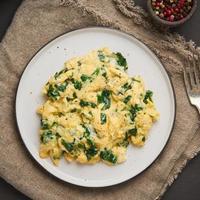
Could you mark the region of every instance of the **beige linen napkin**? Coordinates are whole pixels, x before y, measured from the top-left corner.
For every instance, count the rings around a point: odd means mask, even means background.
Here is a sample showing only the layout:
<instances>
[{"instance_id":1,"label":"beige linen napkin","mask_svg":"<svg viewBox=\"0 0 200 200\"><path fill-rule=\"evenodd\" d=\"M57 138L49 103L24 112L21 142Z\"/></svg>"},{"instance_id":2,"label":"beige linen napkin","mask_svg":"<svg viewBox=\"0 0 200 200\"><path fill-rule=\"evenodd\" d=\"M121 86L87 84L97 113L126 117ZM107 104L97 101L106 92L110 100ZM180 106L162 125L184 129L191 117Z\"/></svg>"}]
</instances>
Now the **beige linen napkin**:
<instances>
[{"instance_id":1,"label":"beige linen napkin","mask_svg":"<svg viewBox=\"0 0 200 200\"><path fill-rule=\"evenodd\" d=\"M166 34L160 33L154 29L145 12L138 7L134 6L133 1L129 0L25 0L20 7L17 12L12 23L0 45L0 131L0 176L10 183L19 190L33 199L46 200L74 200L99 200L103 199L112 200L116 200L120 199L127 200L150 200L160 198L166 189L173 181L185 165L187 161L193 157L200 149L200 132L198 129L199 124L197 111L189 104L184 87L182 72L184 61L193 52L199 55L200 49L195 49L192 43L186 43L184 39L178 35ZM78 28L97 25L107 26L122 30L131 34L143 42L154 51L164 64L172 80L174 86L177 102L177 112L175 126L168 144L163 152L150 168L138 176L122 184L111 187L103 188L85 188L72 185L61 181L50 175L45 171L31 158L22 142L17 129L15 118L15 95L17 86L20 76L29 60L37 50L50 40L62 33Z\"/></svg>"}]
</instances>

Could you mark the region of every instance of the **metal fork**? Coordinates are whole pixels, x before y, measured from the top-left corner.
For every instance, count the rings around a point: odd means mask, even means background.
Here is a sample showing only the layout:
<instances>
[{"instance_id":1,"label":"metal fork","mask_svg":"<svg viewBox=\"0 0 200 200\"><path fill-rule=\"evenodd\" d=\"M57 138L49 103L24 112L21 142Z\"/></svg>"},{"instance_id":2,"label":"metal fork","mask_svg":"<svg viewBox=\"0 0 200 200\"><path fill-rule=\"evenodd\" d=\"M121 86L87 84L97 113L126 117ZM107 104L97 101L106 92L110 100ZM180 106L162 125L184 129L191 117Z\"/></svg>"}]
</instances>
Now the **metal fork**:
<instances>
[{"instance_id":1,"label":"metal fork","mask_svg":"<svg viewBox=\"0 0 200 200\"><path fill-rule=\"evenodd\" d=\"M198 56L197 55L193 55L192 58L188 58L188 59L186 62L186 66L183 71L184 73L184 79L187 92L189 99L191 104L197 108L200 114L200 60Z\"/></svg>"}]
</instances>

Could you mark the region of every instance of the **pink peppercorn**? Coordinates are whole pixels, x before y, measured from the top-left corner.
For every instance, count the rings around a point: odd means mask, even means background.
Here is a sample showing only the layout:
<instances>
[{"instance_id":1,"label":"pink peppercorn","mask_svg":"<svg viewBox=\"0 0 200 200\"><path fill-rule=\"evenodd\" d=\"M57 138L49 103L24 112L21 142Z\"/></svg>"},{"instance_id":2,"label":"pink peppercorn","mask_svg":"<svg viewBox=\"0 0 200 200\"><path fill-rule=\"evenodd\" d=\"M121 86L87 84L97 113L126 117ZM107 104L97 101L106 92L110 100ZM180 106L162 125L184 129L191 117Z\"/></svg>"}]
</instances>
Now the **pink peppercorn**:
<instances>
[{"instance_id":1,"label":"pink peppercorn","mask_svg":"<svg viewBox=\"0 0 200 200\"><path fill-rule=\"evenodd\" d=\"M166 20L171 22L180 20L187 16L190 12L192 9L193 4L193 0L152 0L152 2L151 4L154 11L156 15L160 17L161 19Z\"/></svg>"}]
</instances>

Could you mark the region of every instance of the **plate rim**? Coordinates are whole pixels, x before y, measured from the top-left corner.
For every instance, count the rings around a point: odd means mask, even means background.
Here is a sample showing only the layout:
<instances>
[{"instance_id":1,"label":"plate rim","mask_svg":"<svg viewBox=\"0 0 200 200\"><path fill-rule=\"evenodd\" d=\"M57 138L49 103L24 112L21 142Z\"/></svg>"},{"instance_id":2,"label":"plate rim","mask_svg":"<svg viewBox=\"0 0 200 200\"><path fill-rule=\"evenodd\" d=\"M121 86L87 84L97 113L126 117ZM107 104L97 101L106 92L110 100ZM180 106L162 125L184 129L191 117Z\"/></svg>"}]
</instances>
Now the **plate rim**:
<instances>
[{"instance_id":1,"label":"plate rim","mask_svg":"<svg viewBox=\"0 0 200 200\"><path fill-rule=\"evenodd\" d=\"M175 125L175 121L177 113L177 100L176 98L174 86L171 78L169 73L166 69L165 65L163 63L153 51L152 49L139 39L135 36L131 35L131 34L116 28L109 27L103 26L86 26L88 27L70 29L69 31L62 33L56 36L49 40L45 43L28 59L27 63L21 73L18 81L15 93L14 110L15 119L17 127L18 133L24 146L26 150L29 154L32 160L43 170L52 176L65 183L71 184L76 186L90 188L97 188L110 187L121 184L125 182L127 182L134 178L135 178L150 168L161 155L169 142L170 139ZM171 128L169 132L169 135L165 143L160 152L153 160L149 165L140 172L134 176L129 177L125 180L121 180L117 182L109 182L105 184L104 181L102 181L94 185L88 184L88 182L82 182L80 183L62 178L57 175L52 173L39 162L38 161L33 154L29 149L26 144L20 131L20 129L17 116L17 96L21 80L28 66L35 56L45 47L50 43L59 38L65 35L76 31L86 30L88 29L102 29L119 32L133 38L134 39L154 56L156 60L162 67L169 81L169 85L171 86L172 98L173 96L174 111L173 120ZM94 183L93 180L92 183ZM100 183L103 182L103 184Z\"/></svg>"}]
</instances>

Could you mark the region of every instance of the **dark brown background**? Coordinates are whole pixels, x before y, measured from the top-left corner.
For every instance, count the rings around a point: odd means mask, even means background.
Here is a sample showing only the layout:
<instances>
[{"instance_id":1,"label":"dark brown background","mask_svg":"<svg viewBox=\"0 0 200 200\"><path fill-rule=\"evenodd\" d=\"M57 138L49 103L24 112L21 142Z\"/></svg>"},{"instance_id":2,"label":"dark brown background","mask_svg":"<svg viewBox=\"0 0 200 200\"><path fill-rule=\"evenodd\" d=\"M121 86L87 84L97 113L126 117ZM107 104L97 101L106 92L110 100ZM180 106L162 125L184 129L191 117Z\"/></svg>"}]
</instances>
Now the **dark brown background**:
<instances>
[{"instance_id":1,"label":"dark brown background","mask_svg":"<svg viewBox=\"0 0 200 200\"><path fill-rule=\"evenodd\" d=\"M190 161L179 177L165 194L162 200L200 200L200 155ZM188 40L192 39L200 47L200 1L197 10L195 14L190 21L180 27L176 28L171 31L176 31L182 35ZM5 33L7 28L11 22L13 16L17 8L20 4L22 0L0 0L0 41ZM30 199L19 192L10 185L0 178L0 200L28 200ZM146 9L146 0L134 0L141 6Z\"/></svg>"}]
</instances>

